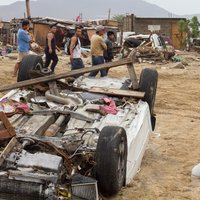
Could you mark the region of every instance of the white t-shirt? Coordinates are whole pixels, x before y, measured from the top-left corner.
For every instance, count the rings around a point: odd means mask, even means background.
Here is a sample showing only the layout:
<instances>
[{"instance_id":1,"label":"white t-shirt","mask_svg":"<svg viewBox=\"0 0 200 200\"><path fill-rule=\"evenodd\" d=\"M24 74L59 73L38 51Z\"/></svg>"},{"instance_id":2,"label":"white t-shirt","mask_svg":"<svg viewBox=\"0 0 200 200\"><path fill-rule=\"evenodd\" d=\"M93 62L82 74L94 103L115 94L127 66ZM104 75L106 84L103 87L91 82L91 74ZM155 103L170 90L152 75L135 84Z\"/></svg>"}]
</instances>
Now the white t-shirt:
<instances>
[{"instance_id":1,"label":"white t-shirt","mask_svg":"<svg viewBox=\"0 0 200 200\"><path fill-rule=\"evenodd\" d=\"M79 37L78 39L78 43L74 49L73 52L73 58L81 58L81 43Z\"/></svg>"}]
</instances>

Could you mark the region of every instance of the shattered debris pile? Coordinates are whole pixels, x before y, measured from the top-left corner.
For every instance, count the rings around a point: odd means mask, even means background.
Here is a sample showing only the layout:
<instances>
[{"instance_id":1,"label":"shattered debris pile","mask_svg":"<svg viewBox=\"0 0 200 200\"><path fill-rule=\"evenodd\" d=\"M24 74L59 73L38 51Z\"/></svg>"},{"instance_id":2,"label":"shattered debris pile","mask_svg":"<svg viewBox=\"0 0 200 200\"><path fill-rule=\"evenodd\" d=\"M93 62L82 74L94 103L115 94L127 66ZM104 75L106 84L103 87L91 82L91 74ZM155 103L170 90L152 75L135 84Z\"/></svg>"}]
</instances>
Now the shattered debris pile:
<instances>
[{"instance_id":1,"label":"shattered debris pile","mask_svg":"<svg viewBox=\"0 0 200 200\"><path fill-rule=\"evenodd\" d=\"M6 45L2 45L4 44L0 43L0 56L4 57L13 52L13 51L17 48L13 46L8 44Z\"/></svg>"},{"instance_id":2,"label":"shattered debris pile","mask_svg":"<svg viewBox=\"0 0 200 200\"><path fill-rule=\"evenodd\" d=\"M140 100L144 98L145 92L131 90L133 87L138 88L138 82L134 74L134 70L131 59L129 58L123 60L90 68L81 69L82 71L71 72L71 74L83 74L97 69L114 67L126 64L130 72L131 80L127 79L101 78L101 80L82 76L76 79L70 77L70 73L59 75L46 76L35 79L23 81L9 86L9 88L24 88L23 90L19 89L12 90L1 99L0 104L0 114L1 121L0 132L4 133L4 137L0 137L3 144L0 156L0 191L10 194L17 194L34 197L36 199L47 199L51 200L66 199L77 199L98 200L98 195L97 182L101 193L110 196L116 194L126 182L127 185L136 174L140 165L146 146L136 142L142 137L147 143L151 129L150 115L153 111L146 102ZM8 90L7 86L0 88L0 91ZM134 146L128 146L127 140L130 140L130 144L134 144ZM107 145L111 139L112 136L112 145ZM114 146L118 153L112 151ZM29 86L29 89L25 89L24 86ZM113 174L115 178L114 183L112 178ZM109 156L104 155L105 151ZM139 155L134 152L141 152ZM29 58L36 57L30 55ZM38 84L43 83L42 87ZM133 165L136 161L137 165Z\"/></svg>"},{"instance_id":3,"label":"shattered debris pile","mask_svg":"<svg viewBox=\"0 0 200 200\"><path fill-rule=\"evenodd\" d=\"M31 51L32 51L37 54L42 54L44 52L44 48L41 47L38 43L34 42L33 41L30 45L31 47Z\"/></svg>"},{"instance_id":4,"label":"shattered debris pile","mask_svg":"<svg viewBox=\"0 0 200 200\"><path fill-rule=\"evenodd\" d=\"M153 61L158 61L163 62L161 61L165 60L163 53L157 49L151 48L153 47L145 46L139 46L137 49L137 56L138 60L140 63L150 61L155 62Z\"/></svg>"},{"instance_id":5,"label":"shattered debris pile","mask_svg":"<svg viewBox=\"0 0 200 200\"><path fill-rule=\"evenodd\" d=\"M125 40L122 51L123 57L130 55L131 51L134 50L135 50L137 59L138 58L139 63L146 62L152 63L157 62L163 62L170 59L175 55L175 51L173 47L170 45L166 45L162 37L156 34L151 34L153 35L136 35L130 36L127 38Z\"/></svg>"}]
</instances>

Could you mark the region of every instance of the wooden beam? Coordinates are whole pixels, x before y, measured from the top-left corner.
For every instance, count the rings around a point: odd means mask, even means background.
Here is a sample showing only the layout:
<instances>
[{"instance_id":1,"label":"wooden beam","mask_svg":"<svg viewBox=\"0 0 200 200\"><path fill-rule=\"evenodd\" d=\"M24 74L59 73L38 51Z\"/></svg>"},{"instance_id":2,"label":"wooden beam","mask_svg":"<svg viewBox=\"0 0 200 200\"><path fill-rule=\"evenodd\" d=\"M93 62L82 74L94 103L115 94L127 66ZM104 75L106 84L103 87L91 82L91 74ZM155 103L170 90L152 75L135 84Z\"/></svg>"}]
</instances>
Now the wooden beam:
<instances>
[{"instance_id":1,"label":"wooden beam","mask_svg":"<svg viewBox=\"0 0 200 200\"><path fill-rule=\"evenodd\" d=\"M14 84L6 85L0 87L0 92L6 91L14 89L21 88L38 84L46 82L53 81L69 77L73 77L78 75L82 75L86 73L102 70L100 69L108 69L120 66L129 64L133 62L132 58L127 58L118 61L110 62L112 63L107 63L100 65L95 66L81 69L72 71L69 72L56 75L52 75L38 78L20 82Z\"/></svg>"},{"instance_id":2,"label":"wooden beam","mask_svg":"<svg viewBox=\"0 0 200 200\"><path fill-rule=\"evenodd\" d=\"M30 19L31 18L30 7L30 0L26 0L26 6L27 18Z\"/></svg>"},{"instance_id":3,"label":"wooden beam","mask_svg":"<svg viewBox=\"0 0 200 200\"><path fill-rule=\"evenodd\" d=\"M140 99L144 98L145 93L143 92L136 91L126 90L116 89L108 88L96 87L92 87L86 91L94 93L106 94L112 96L130 97L138 98Z\"/></svg>"},{"instance_id":4,"label":"wooden beam","mask_svg":"<svg viewBox=\"0 0 200 200\"><path fill-rule=\"evenodd\" d=\"M139 84L137 78L134 68L133 63L129 63L131 64L127 64L127 66L129 73L132 84L132 86L133 90L137 90L139 88Z\"/></svg>"},{"instance_id":5,"label":"wooden beam","mask_svg":"<svg viewBox=\"0 0 200 200\"><path fill-rule=\"evenodd\" d=\"M0 140L3 140L11 138L15 136L16 134L15 129L11 124L6 115L4 112L0 112L0 120L5 128L6 129L0 130Z\"/></svg>"},{"instance_id":6,"label":"wooden beam","mask_svg":"<svg viewBox=\"0 0 200 200\"><path fill-rule=\"evenodd\" d=\"M7 145L3 151L2 153L1 151L0 158L0 166L1 166L8 155L13 149L16 145L17 144L17 140L14 136L10 141L8 145Z\"/></svg>"}]
</instances>

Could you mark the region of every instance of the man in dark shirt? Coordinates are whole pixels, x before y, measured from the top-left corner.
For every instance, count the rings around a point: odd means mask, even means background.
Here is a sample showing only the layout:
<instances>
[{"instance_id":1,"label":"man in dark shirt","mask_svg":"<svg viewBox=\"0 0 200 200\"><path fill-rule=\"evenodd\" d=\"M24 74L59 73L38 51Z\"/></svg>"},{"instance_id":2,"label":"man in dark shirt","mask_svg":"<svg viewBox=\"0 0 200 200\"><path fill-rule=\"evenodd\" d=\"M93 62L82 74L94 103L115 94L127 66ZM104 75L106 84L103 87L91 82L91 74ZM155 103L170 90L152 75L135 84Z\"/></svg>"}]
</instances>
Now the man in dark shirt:
<instances>
[{"instance_id":1,"label":"man in dark shirt","mask_svg":"<svg viewBox=\"0 0 200 200\"><path fill-rule=\"evenodd\" d=\"M50 67L53 73L54 73L55 68L58 62L58 57L56 53L56 48L59 52L60 50L56 45L55 34L57 30L57 26L55 24L50 26L50 30L48 34L47 33L46 43L45 52L46 58L45 67L48 68L52 60L52 62L51 67Z\"/></svg>"},{"instance_id":2,"label":"man in dark shirt","mask_svg":"<svg viewBox=\"0 0 200 200\"><path fill-rule=\"evenodd\" d=\"M105 42L107 46L107 50L104 51L104 58L106 62L112 62L113 57L114 59L113 52L113 44L115 37L114 33L112 31L108 31L107 34L107 38Z\"/></svg>"}]
</instances>

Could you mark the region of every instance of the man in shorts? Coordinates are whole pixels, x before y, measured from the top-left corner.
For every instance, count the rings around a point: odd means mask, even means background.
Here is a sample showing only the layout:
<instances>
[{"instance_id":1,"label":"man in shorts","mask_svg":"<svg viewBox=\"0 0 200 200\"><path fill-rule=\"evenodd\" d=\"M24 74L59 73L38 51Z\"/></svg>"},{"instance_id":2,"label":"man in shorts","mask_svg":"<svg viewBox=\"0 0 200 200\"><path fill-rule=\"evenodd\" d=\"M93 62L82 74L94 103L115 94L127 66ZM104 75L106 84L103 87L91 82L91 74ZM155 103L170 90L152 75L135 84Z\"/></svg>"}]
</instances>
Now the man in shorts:
<instances>
[{"instance_id":1,"label":"man in shorts","mask_svg":"<svg viewBox=\"0 0 200 200\"><path fill-rule=\"evenodd\" d=\"M18 57L17 62L14 69L13 77L16 77L18 72L19 66L25 56L29 54L30 46L30 37L28 31L29 25L29 21L24 21L22 22L22 26L18 31L17 35L18 47Z\"/></svg>"}]
</instances>

